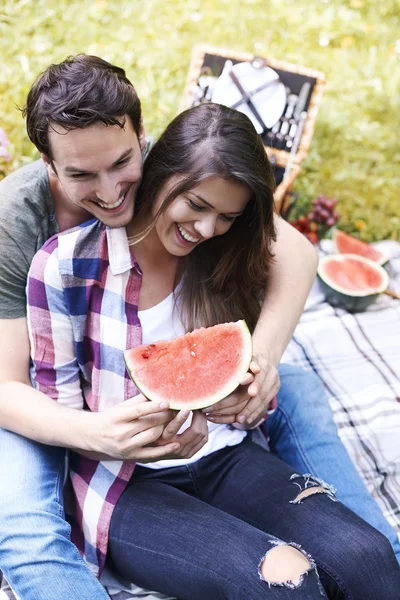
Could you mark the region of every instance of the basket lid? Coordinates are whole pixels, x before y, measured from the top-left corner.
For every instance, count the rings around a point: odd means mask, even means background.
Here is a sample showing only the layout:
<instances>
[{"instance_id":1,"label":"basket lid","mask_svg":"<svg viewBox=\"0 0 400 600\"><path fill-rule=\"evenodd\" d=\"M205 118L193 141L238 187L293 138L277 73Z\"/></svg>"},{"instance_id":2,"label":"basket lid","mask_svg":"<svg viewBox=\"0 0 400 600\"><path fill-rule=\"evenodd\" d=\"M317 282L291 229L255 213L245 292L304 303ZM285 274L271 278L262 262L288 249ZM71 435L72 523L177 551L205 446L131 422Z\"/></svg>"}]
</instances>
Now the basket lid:
<instances>
[{"instance_id":1,"label":"basket lid","mask_svg":"<svg viewBox=\"0 0 400 600\"><path fill-rule=\"evenodd\" d=\"M251 54L210 46L199 46L194 48L190 69L180 109L183 110L199 103L209 101L225 104L243 112L249 116L262 139L269 157L274 157L277 164L284 166L299 165L307 156L311 143L315 122L325 83L325 77L321 72L268 57L256 57Z\"/></svg>"}]
</instances>

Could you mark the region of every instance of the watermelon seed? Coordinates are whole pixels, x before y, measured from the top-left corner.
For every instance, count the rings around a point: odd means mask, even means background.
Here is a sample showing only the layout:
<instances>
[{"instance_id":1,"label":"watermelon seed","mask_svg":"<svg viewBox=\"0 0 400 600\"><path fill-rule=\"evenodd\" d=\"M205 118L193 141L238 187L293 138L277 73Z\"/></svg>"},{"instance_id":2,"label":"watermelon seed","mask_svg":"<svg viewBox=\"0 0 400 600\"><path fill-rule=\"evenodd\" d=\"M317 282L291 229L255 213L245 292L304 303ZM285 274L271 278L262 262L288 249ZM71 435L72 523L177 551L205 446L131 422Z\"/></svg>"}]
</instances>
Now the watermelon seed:
<instances>
[{"instance_id":1,"label":"watermelon seed","mask_svg":"<svg viewBox=\"0 0 400 600\"><path fill-rule=\"evenodd\" d=\"M195 352L191 351L191 355L194 356L196 356Z\"/></svg>"}]
</instances>

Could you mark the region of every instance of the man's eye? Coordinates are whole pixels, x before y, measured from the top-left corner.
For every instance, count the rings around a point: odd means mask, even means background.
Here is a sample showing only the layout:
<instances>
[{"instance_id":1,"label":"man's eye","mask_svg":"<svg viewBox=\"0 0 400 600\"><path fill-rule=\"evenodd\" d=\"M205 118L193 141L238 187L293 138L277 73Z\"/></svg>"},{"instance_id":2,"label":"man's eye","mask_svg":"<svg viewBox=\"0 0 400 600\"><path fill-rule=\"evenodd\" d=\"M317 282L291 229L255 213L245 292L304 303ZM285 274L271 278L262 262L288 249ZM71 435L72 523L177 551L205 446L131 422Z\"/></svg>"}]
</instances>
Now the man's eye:
<instances>
[{"instance_id":1,"label":"man's eye","mask_svg":"<svg viewBox=\"0 0 400 600\"><path fill-rule=\"evenodd\" d=\"M130 160L130 158L126 158L122 160L117 163L116 164L116 168L121 167L127 164Z\"/></svg>"},{"instance_id":2,"label":"man's eye","mask_svg":"<svg viewBox=\"0 0 400 600\"><path fill-rule=\"evenodd\" d=\"M88 176L87 174L83 173L78 173L74 174L71 174L70 177L72 179L82 179Z\"/></svg>"}]
</instances>

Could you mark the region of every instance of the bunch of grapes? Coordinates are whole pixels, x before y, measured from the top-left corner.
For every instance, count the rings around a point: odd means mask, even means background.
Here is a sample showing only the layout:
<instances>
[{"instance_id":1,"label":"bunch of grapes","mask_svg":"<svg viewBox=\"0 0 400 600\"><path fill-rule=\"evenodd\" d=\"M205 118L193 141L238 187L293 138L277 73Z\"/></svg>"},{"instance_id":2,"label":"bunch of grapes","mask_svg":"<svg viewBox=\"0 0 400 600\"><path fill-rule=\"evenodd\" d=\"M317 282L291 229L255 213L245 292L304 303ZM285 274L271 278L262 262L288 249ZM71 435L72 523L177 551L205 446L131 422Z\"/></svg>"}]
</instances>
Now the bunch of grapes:
<instances>
[{"instance_id":1,"label":"bunch of grapes","mask_svg":"<svg viewBox=\"0 0 400 600\"><path fill-rule=\"evenodd\" d=\"M327 230L334 226L338 222L339 214L334 210L338 201L334 198L328 198L325 194L320 194L312 203L312 211L306 216L301 216L297 218L297 220L291 223L295 228L306 236L309 241L315 244L326 234Z\"/></svg>"}]
</instances>

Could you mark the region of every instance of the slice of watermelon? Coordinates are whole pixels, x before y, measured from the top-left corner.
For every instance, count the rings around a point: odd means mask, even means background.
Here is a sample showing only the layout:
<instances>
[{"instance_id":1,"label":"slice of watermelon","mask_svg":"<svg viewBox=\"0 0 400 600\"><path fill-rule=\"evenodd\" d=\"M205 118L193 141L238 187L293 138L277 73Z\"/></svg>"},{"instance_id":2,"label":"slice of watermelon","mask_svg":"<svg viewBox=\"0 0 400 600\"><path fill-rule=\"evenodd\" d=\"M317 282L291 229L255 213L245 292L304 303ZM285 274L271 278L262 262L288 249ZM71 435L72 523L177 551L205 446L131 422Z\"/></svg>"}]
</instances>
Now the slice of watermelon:
<instances>
[{"instance_id":1,"label":"slice of watermelon","mask_svg":"<svg viewBox=\"0 0 400 600\"><path fill-rule=\"evenodd\" d=\"M326 256L320 259L318 270L318 276L327 301L334 306L340 306L351 312L363 311L379 297L386 289L389 283L389 276L385 269L374 261L354 254L337 254Z\"/></svg>"},{"instance_id":2,"label":"slice of watermelon","mask_svg":"<svg viewBox=\"0 0 400 600\"><path fill-rule=\"evenodd\" d=\"M333 232L333 239L337 252L341 254L354 254L368 258L381 265L385 264L388 260L388 257L383 254L370 245L356 238L337 229Z\"/></svg>"},{"instance_id":3,"label":"slice of watermelon","mask_svg":"<svg viewBox=\"0 0 400 600\"><path fill-rule=\"evenodd\" d=\"M252 357L252 340L250 332L244 320L226 323L207 328L201 328L170 341L162 341L148 345L144 345L125 351L124 356L127 368L136 386L149 400L169 402L171 408L193 410L209 406L221 400L234 391L242 378L248 370Z\"/></svg>"}]
</instances>

